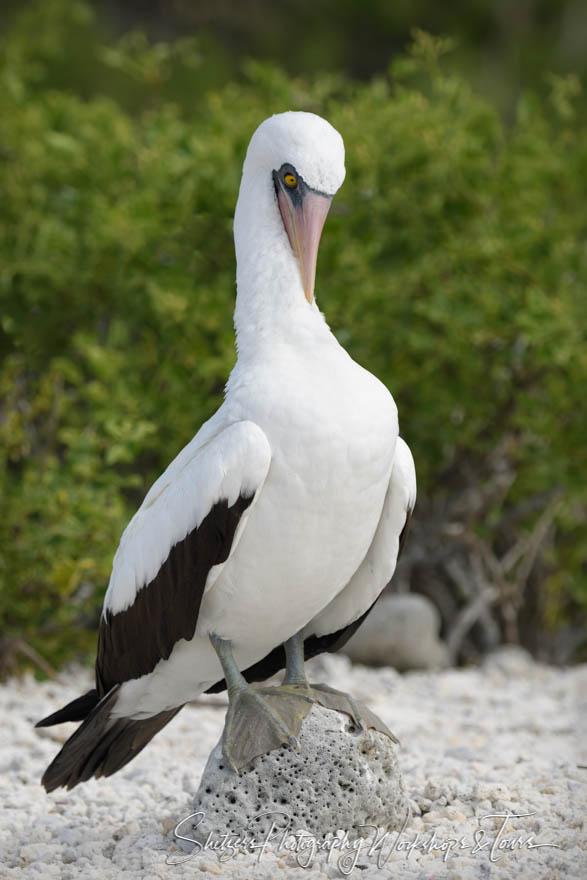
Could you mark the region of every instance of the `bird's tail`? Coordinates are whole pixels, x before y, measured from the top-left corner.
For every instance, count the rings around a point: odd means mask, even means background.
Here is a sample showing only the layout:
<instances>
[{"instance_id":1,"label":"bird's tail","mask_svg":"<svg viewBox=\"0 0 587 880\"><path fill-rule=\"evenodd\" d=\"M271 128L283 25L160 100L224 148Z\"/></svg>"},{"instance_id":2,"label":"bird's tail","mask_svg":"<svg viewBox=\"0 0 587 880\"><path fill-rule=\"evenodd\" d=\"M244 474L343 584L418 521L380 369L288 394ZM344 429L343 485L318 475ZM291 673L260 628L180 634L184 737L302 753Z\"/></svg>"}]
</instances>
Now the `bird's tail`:
<instances>
[{"instance_id":1,"label":"bird's tail","mask_svg":"<svg viewBox=\"0 0 587 880\"><path fill-rule=\"evenodd\" d=\"M48 793L63 785L69 790L81 782L86 781L92 777L108 776L119 770L136 756L160 729L170 721L182 707L178 707L141 720L111 717L117 701L120 685L116 685L99 701L96 692L90 692L52 715L39 722L36 726L47 726L66 720L80 720L80 713L87 709L85 720L66 742L43 775L42 783ZM96 694L94 703L91 707L90 694Z\"/></svg>"}]
</instances>

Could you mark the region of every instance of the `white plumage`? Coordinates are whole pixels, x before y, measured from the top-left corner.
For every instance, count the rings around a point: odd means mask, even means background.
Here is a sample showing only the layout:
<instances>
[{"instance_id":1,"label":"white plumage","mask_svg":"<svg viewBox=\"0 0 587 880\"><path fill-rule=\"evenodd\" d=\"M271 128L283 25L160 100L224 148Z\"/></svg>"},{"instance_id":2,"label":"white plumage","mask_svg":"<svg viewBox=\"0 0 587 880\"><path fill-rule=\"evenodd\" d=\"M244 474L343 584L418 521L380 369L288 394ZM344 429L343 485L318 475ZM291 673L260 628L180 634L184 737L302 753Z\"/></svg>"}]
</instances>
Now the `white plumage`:
<instances>
[{"instance_id":1,"label":"white plumage","mask_svg":"<svg viewBox=\"0 0 587 880\"><path fill-rule=\"evenodd\" d=\"M153 579L168 556L170 549L200 525L205 516L219 499L226 498L231 507L241 494L256 493L265 481L271 457L271 450L263 432L255 423L248 421L227 422L207 443L199 432L151 489L124 532L113 562L111 577L104 601L104 610L116 614L132 605L138 591ZM208 575L206 587L211 586L219 572L214 570ZM249 508L242 516L245 522L250 512ZM235 537L231 550L235 550L237 542Z\"/></svg>"},{"instance_id":2,"label":"white plumage","mask_svg":"<svg viewBox=\"0 0 587 880\"><path fill-rule=\"evenodd\" d=\"M247 504L222 558L208 570L195 610L185 607L167 609L170 615L194 616L195 634L177 639L159 658L142 659L132 676L132 644L123 645L127 674L116 680L116 698L109 706L109 719L143 719L179 707L223 678L223 670L208 637L212 633L231 642L235 663L244 671L303 628L305 637L333 634L363 616L394 573L402 531L416 498L414 463L406 443L398 437L397 409L392 397L378 379L354 362L333 336L307 287L314 281L283 207L289 204L284 174L292 174L302 195L291 198L292 218L322 227L309 210L323 211L345 177L342 137L323 119L308 113L285 113L266 120L253 135L245 160L234 225L237 266L237 298L235 312L238 359L227 385L224 403L156 481L124 533L115 557L101 624L104 645L116 620L130 620L144 590L141 623L148 641L162 622L148 616L149 590L162 588L156 578L174 578L172 557L221 502ZM109 657L109 667L116 669L115 657Z\"/></svg>"}]
</instances>

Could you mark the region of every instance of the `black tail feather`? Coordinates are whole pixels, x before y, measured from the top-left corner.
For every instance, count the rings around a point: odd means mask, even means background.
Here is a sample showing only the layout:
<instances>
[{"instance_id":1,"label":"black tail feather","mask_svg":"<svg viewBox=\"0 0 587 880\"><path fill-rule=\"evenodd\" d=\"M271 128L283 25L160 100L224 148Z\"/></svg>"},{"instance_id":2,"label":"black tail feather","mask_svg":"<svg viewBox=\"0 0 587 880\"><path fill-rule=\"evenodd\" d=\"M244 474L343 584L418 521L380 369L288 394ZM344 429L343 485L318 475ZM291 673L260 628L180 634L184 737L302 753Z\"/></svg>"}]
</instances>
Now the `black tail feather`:
<instances>
[{"instance_id":1,"label":"black tail feather","mask_svg":"<svg viewBox=\"0 0 587 880\"><path fill-rule=\"evenodd\" d=\"M65 707L53 713L35 724L36 728L50 726L68 721L82 721L86 719L90 713L99 702L98 694L96 688L92 690L68 703Z\"/></svg>"},{"instance_id":2,"label":"black tail feather","mask_svg":"<svg viewBox=\"0 0 587 880\"><path fill-rule=\"evenodd\" d=\"M72 735L44 773L42 783L48 793L61 786L69 789L93 777L108 776L120 769L137 755L160 729L172 719L182 707L178 707L141 720L123 718L113 719L112 712L118 698L119 685L115 685L95 706L81 725Z\"/></svg>"}]
</instances>

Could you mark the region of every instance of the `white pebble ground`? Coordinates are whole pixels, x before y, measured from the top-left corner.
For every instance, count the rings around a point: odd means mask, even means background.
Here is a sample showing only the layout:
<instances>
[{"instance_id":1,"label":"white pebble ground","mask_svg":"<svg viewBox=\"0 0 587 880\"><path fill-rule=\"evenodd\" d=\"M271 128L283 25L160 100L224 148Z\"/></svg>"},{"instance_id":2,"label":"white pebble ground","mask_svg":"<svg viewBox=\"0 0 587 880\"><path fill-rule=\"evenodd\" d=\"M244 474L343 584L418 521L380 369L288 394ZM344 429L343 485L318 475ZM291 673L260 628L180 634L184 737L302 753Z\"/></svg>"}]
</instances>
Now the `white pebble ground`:
<instances>
[{"instance_id":1,"label":"white pebble ground","mask_svg":"<svg viewBox=\"0 0 587 880\"><path fill-rule=\"evenodd\" d=\"M399 759L414 814L402 834L390 833L376 854L363 844L360 850L346 850L347 860L339 863L340 852L317 853L307 868L299 867L311 857L310 840L295 853L293 838L269 851L260 849L221 860L212 849L174 866L166 862L185 857L174 838L173 829L189 812L207 756L221 734L224 715L223 698L206 699L206 704L188 705L129 766L115 776L46 795L40 784L41 774L75 724L35 731L33 722L69 701L88 687L88 671L63 672L59 682L37 682L31 677L9 681L0 688L0 790L2 806L0 829L0 878L72 880L78 878L112 880L121 876L145 880L210 877L300 880L345 876L423 880L502 880L572 880L587 877L587 843L585 833L587 762L584 721L587 705L587 665L563 670L533 663L517 651L501 651L479 668L400 675L390 669L374 670L352 665L343 655L316 659L311 677L363 697L401 739ZM516 814L500 832L504 820L496 814Z\"/></svg>"}]
</instances>

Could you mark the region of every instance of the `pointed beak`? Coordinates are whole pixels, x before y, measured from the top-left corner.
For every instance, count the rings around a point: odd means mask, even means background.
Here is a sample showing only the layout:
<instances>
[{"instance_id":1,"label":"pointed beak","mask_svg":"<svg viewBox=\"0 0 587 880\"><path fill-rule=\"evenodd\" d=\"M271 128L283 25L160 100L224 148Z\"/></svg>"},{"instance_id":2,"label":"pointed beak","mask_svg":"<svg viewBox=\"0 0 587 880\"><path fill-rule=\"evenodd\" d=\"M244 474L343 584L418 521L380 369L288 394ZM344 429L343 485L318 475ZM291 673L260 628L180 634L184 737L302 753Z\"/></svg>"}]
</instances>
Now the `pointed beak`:
<instances>
[{"instance_id":1,"label":"pointed beak","mask_svg":"<svg viewBox=\"0 0 587 880\"><path fill-rule=\"evenodd\" d=\"M300 263L301 278L306 299L311 305L314 299L314 291L318 250L322 231L331 203L331 198L306 188L304 193L294 198L282 188L278 186L277 194L280 211L290 244Z\"/></svg>"}]
</instances>

